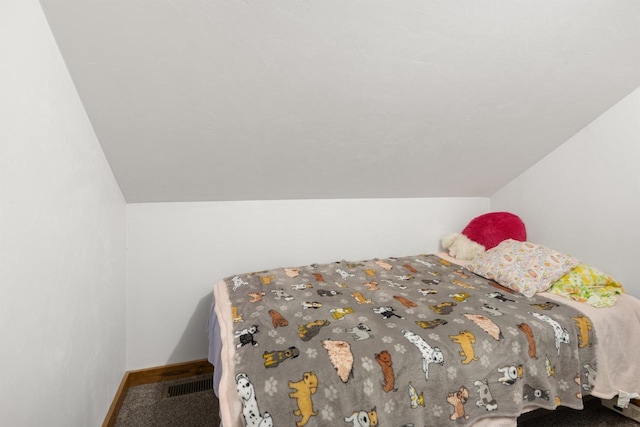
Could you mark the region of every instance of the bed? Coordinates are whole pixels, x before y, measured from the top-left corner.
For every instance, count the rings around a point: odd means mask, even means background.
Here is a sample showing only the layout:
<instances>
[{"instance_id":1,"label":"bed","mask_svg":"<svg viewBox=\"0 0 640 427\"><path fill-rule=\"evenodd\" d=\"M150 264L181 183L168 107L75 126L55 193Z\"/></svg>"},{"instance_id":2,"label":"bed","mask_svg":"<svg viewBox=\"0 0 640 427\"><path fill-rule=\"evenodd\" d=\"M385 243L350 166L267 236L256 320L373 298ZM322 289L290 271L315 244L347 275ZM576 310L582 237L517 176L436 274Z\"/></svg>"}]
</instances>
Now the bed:
<instances>
[{"instance_id":1,"label":"bed","mask_svg":"<svg viewBox=\"0 0 640 427\"><path fill-rule=\"evenodd\" d=\"M459 425L514 426L519 415L540 408L552 410L560 406L581 409L585 395L608 399L640 392L640 365L632 349L640 348L640 301L626 294L618 295L614 307L598 308L544 291L528 296L497 283L493 274L478 275L444 253L278 268L230 276L214 286L209 328L209 359L215 367L215 391L220 400L222 426L227 427L256 426L302 426L341 425L359 427L380 425L397 427Z\"/></svg>"}]
</instances>

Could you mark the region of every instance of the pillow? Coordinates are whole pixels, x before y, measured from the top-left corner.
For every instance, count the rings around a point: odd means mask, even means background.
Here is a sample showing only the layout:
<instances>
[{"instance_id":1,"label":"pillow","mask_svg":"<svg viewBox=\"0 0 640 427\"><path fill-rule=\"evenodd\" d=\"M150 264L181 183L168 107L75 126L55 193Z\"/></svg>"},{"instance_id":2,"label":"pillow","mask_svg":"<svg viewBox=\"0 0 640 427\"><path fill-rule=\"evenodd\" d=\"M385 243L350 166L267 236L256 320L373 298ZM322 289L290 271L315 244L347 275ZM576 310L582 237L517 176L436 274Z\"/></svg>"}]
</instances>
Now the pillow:
<instances>
[{"instance_id":1,"label":"pillow","mask_svg":"<svg viewBox=\"0 0 640 427\"><path fill-rule=\"evenodd\" d=\"M573 257L530 242L522 242L512 239L508 239L473 260L466 267L473 272L529 297L546 290L555 282L577 265L579 261Z\"/></svg>"},{"instance_id":2,"label":"pillow","mask_svg":"<svg viewBox=\"0 0 640 427\"><path fill-rule=\"evenodd\" d=\"M595 307L609 307L615 304L616 300L616 296L624 292L622 285L610 276L593 267L583 264L579 264L549 287L549 292L574 299L574 300L587 303Z\"/></svg>"}]
</instances>

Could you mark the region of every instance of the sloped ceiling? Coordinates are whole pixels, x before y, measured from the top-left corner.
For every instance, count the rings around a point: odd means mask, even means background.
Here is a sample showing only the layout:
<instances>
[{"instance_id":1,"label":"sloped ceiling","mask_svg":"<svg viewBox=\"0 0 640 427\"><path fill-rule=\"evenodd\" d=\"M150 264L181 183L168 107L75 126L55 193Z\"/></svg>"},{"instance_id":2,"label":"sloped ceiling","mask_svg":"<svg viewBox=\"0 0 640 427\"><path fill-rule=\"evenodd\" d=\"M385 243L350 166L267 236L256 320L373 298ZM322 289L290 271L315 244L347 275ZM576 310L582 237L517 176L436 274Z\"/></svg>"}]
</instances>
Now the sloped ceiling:
<instances>
[{"instance_id":1,"label":"sloped ceiling","mask_svg":"<svg viewBox=\"0 0 640 427\"><path fill-rule=\"evenodd\" d=\"M556 148L640 85L640 1L610 0L431 1L417 0L40 0L97 135L128 202L322 198L433 197L488 196Z\"/></svg>"}]
</instances>

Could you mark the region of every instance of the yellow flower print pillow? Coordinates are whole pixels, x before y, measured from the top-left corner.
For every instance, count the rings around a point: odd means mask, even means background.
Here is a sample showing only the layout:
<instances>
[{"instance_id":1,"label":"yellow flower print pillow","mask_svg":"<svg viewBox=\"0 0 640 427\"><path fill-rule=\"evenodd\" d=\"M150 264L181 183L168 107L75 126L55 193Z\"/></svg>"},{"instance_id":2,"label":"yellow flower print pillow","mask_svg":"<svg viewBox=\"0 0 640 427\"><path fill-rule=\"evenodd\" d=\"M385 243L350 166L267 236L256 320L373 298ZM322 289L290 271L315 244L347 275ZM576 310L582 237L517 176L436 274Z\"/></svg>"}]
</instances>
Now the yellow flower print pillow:
<instances>
[{"instance_id":1,"label":"yellow flower print pillow","mask_svg":"<svg viewBox=\"0 0 640 427\"><path fill-rule=\"evenodd\" d=\"M550 292L589 304L595 307L608 307L614 305L616 300L616 296L624 292L622 285L610 276L595 268L584 264L579 264L569 272L553 283L548 292Z\"/></svg>"}]
</instances>

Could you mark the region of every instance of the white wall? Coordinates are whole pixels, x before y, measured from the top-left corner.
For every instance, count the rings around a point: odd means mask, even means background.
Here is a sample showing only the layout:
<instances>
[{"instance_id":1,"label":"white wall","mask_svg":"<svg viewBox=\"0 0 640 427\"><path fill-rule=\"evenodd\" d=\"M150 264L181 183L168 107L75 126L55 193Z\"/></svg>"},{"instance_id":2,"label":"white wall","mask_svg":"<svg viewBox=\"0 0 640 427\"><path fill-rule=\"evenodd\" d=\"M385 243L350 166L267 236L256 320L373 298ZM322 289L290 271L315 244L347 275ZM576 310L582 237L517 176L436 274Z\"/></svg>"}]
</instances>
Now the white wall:
<instances>
[{"instance_id":1,"label":"white wall","mask_svg":"<svg viewBox=\"0 0 640 427\"><path fill-rule=\"evenodd\" d=\"M640 256L640 150L640 87L549 155L491 197L491 210L508 210L519 214L527 226L530 240L572 254L587 263L607 272L623 283L630 294L640 297L640 283L635 272Z\"/></svg>"},{"instance_id":2,"label":"white wall","mask_svg":"<svg viewBox=\"0 0 640 427\"><path fill-rule=\"evenodd\" d=\"M360 260L374 257L399 256L438 251L440 238L449 232L462 230L470 218L488 210L489 200L485 198L307 200L186 203L131 204L127 205L128 245L127 325L127 370L207 357L208 342L205 327L210 306L212 285L224 277L237 273L278 267L330 262L341 259Z\"/></svg>"},{"instance_id":3,"label":"white wall","mask_svg":"<svg viewBox=\"0 0 640 427\"><path fill-rule=\"evenodd\" d=\"M126 205L92 129L37 0L3 0L0 21L2 44L1 118L0 299L0 424L4 426L96 426L102 423L124 372L125 354Z\"/></svg>"}]
</instances>

